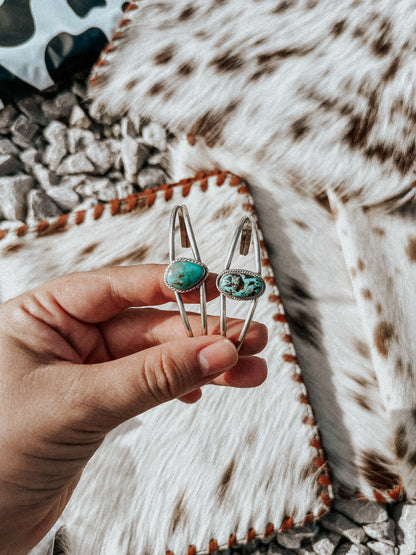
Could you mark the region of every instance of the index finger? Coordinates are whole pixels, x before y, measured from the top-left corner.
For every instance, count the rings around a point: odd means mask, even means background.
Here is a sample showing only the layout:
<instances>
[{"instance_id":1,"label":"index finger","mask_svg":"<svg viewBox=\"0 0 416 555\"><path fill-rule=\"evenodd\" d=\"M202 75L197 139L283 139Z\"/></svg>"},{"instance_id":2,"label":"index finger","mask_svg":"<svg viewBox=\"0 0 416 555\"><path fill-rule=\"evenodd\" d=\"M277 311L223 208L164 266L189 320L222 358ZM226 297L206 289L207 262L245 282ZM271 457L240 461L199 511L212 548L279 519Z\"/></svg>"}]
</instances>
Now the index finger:
<instances>
[{"instance_id":1,"label":"index finger","mask_svg":"<svg viewBox=\"0 0 416 555\"><path fill-rule=\"evenodd\" d=\"M45 295L53 298L60 307L73 317L88 323L96 323L105 321L126 308L165 304L175 300L175 293L164 284L164 273L167 265L155 264L128 266L121 266L63 276L41 286L32 292L39 297ZM207 301L219 295L215 285L215 274L210 274L206 281L206 289ZM183 294L184 302L195 303L199 302L199 289Z\"/></svg>"}]
</instances>

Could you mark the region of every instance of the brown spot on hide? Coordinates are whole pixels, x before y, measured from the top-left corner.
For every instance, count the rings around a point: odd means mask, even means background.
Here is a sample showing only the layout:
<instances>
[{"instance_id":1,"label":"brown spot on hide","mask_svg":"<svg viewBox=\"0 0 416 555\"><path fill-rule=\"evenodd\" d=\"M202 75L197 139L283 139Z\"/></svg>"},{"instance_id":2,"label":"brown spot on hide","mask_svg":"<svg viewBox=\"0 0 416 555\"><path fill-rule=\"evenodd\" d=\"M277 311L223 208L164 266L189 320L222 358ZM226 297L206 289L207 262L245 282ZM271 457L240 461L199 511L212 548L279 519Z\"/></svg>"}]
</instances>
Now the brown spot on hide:
<instances>
[{"instance_id":1,"label":"brown spot on hide","mask_svg":"<svg viewBox=\"0 0 416 555\"><path fill-rule=\"evenodd\" d=\"M80 252L79 259L82 259L93 253L100 245L100 243L94 243L90 245L89 245L86 247Z\"/></svg>"},{"instance_id":2,"label":"brown spot on hide","mask_svg":"<svg viewBox=\"0 0 416 555\"><path fill-rule=\"evenodd\" d=\"M372 300L373 297L371 291L369 289L365 288L364 287L361 291L362 297L366 300Z\"/></svg>"},{"instance_id":3,"label":"brown spot on hide","mask_svg":"<svg viewBox=\"0 0 416 555\"><path fill-rule=\"evenodd\" d=\"M191 74L194 70L195 69L193 65L190 63L182 63L178 68L178 73L185 76Z\"/></svg>"},{"instance_id":4,"label":"brown spot on hide","mask_svg":"<svg viewBox=\"0 0 416 555\"><path fill-rule=\"evenodd\" d=\"M217 495L221 503L223 501L232 478L235 466L234 458L228 466L225 471L221 479L217 491Z\"/></svg>"},{"instance_id":5,"label":"brown spot on hide","mask_svg":"<svg viewBox=\"0 0 416 555\"><path fill-rule=\"evenodd\" d=\"M416 450L409 455L409 456L407 460L410 465L412 466L416 466Z\"/></svg>"},{"instance_id":6,"label":"brown spot on hide","mask_svg":"<svg viewBox=\"0 0 416 555\"><path fill-rule=\"evenodd\" d=\"M392 324L384 321L380 321L376 326L374 332L374 342L375 346L380 354L385 358L387 358L391 342L394 336L394 330Z\"/></svg>"},{"instance_id":7,"label":"brown spot on hide","mask_svg":"<svg viewBox=\"0 0 416 555\"><path fill-rule=\"evenodd\" d=\"M332 26L331 33L333 36L337 37L342 34L345 29L346 24L346 20L344 19L337 22Z\"/></svg>"},{"instance_id":8,"label":"brown spot on hide","mask_svg":"<svg viewBox=\"0 0 416 555\"><path fill-rule=\"evenodd\" d=\"M215 58L211 63L211 65L215 66L218 71L223 72L227 72L234 71L242 67L244 63L243 59L237 54L232 54L230 51L226 53Z\"/></svg>"},{"instance_id":9,"label":"brown spot on hide","mask_svg":"<svg viewBox=\"0 0 416 555\"><path fill-rule=\"evenodd\" d=\"M175 506L172 515L171 527L171 531L172 535L175 531L180 522L185 519L185 515L186 517L184 506L183 507L184 494L182 494L180 498L178 500Z\"/></svg>"},{"instance_id":10,"label":"brown spot on hide","mask_svg":"<svg viewBox=\"0 0 416 555\"><path fill-rule=\"evenodd\" d=\"M412 263L416 262L416 237L409 237L408 239L408 243L406 249L406 253L409 259Z\"/></svg>"},{"instance_id":11,"label":"brown spot on hide","mask_svg":"<svg viewBox=\"0 0 416 555\"><path fill-rule=\"evenodd\" d=\"M357 274L357 271L353 266L350 270L351 277L354 278L355 278Z\"/></svg>"},{"instance_id":12,"label":"brown spot on hide","mask_svg":"<svg viewBox=\"0 0 416 555\"><path fill-rule=\"evenodd\" d=\"M156 83L152 85L152 86L148 91L148 95L153 96L154 96L160 93L164 90L164 84L161 82L156 82Z\"/></svg>"},{"instance_id":13,"label":"brown spot on hide","mask_svg":"<svg viewBox=\"0 0 416 555\"><path fill-rule=\"evenodd\" d=\"M331 214L331 210L329 200L327 195L324 191L314 197L314 200L325 210Z\"/></svg>"},{"instance_id":14,"label":"brown spot on hide","mask_svg":"<svg viewBox=\"0 0 416 555\"><path fill-rule=\"evenodd\" d=\"M399 459L403 459L406 455L408 450L408 443L406 439L406 430L404 425L402 423L397 429L395 433L394 442L394 448L395 454Z\"/></svg>"},{"instance_id":15,"label":"brown spot on hide","mask_svg":"<svg viewBox=\"0 0 416 555\"><path fill-rule=\"evenodd\" d=\"M379 303L377 303L376 306L376 310L378 315L381 315L382 313L382 305Z\"/></svg>"},{"instance_id":16,"label":"brown spot on hide","mask_svg":"<svg viewBox=\"0 0 416 555\"><path fill-rule=\"evenodd\" d=\"M396 75L400 66L400 61L401 63L400 57L396 56L392 61L385 72L382 77L383 81L387 82L393 79Z\"/></svg>"},{"instance_id":17,"label":"brown spot on hide","mask_svg":"<svg viewBox=\"0 0 416 555\"><path fill-rule=\"evenodd\" d=\"M373 54L377 56L382 57L388 54L392 47L391 25L388 20L384 20L380 27L380 33L377 39L372 43L371 48Z\"/></svg>"},{"instance_id":18,"label":"brown spot on hide","mask_svg":"<svg viewBox=\"0 0 416 555\"><path fill-rule=\"evenodd\" d=\"M23 247L23 245L17 244L13 244L8 246L3 249L3 255L5 256L9 256L15 254L20 251Z\"/></svg>"},{"instance_id":19,"label":"brown spot on hide","mask_svg":"<svg viewBox=\"0 0 416 555\"><path fill-rule=\"evenodd\" d=\"M224 124L224 118L221 112L208 111L199 118L198 118L188 133L195 136L202 136L209 147L213 147L220 140L222 131Z\"/></svg>"},{"instance_id":20,"label":"brown spot on hide","mask_svg":"<svg viewBox=\"0 0 416 555\"><path fill-rule=\"evenodd\" d=\"M376 93L372 93L370 96L366 112L363 114L353 114L349 121L349 125L344 136L344 140L352 149L365 147L370 134L375 124L378 112L378 102Z\"/></svg>"},{"instance_id":21,"label":"brown spot on hide","mask_svg":"<svg viewBox=\"0 0 416 555\"><path fill-rule=\"evenodd\" d=\"M365 358L369 359L370 357L370 351L368 345L364 342L360 340L356 340L354 343L357 351L359 354Z\"/></svg>"},{"instance_id":22,"label":"brown spot on hide","mask_svg":"<svg viewBox=\"0 0 416 555\"><path fill-rule=\"evenodd\" d=\"M132 252L127 254L121 255L110 262L107 266L109 267L114 266L118 266L124 264L136 264L142 262L148 252L150 248L149 246L144 246L136 249Z\"/></svg>"},{"instance_id":23,"label":"brown spot on hide","mask_svg":"<svg viewBox=\"0 0 416 555\"><path fill-rule=\"evenodd\" d=\"M137 79L131 79L133 80L129 80L127 84L126 83L125 88L126 90L130 90L132 89L137 85L138 81Z\"/></svg>"},{"instance_id":24,"label":"brown spot on hide","mask_svg":"<svg viewBox=\"0 0 416 555\"><path fill-rule=\"evenodd\" d=\"M306 465L305 465L301 471L300 472L300 478L302 481L306 481L317 473L317 468L314 463L310 463Z\"/></svg>"},{"instance_id":25,"label":"brown spot on hide","mask_svg":"<svg viewBox=\"0 0 416 555\"><path fill-rule=\"evenodd\" d=\"M404 376L404 368L403 361L401 357L398 357L397 361L396 362L394 371L395 377L400 379L400 378Z\"/></svg>"},{"instance_id":26,"label":"brown spot on hide","mask_svg":"<svg viewBox=\"0 0 416 555\"><path fill-rule=\"evenodd\" d=\"M172 45L166 47L155 55L154 58L154 63L157 65L162 65L166 64L170 62L174 56L175 52L175 47Z\"/></svg>"},{"instance_id":27,"label":"brown spot on hide","mask_svg":"<svg viewBox=\"0 0 416 555\"><path fill-rule=\"evenodd\" d=\"M185 21L191 18L194 14L196 10L196 8L191 5L188 6L188 7L183 10L179 16L179 21Z\"/></svg>"},{"instance_id":28,"label":"brown spot on hide","mask_svg":"<svg viewBox=\"0 0 416 555\"><path fill-rule=\"evenodd\" d=\"M357 261L357 267L359 271L363 271L365 268L365 266L363 261L360 257Z\"/></svg>"},{"instance_id":29,"label":"brown spot on hide","mask_svg":"<svg viewBox=\"0 0 416 555\"><path fill-rule=\"evenodd\" d=\"M373 231L376 235L383 236L384 236L386 232L385 231L384 229L379 227L375 227L374 229L373 227Z\"/></svg>"},{"instance_id":30,"label":"brown spot on hide","mask_svg":"<svg viewBox=\"0 0 416 555\"><path fill-rule=\"evenodd\" d=\"M361 465L360 465L363 476L369 483L371 487L377 490L384 490L391 489L398 480L398 477L393 473L389 467L389 462L386 458L374 451L370 451L366 452L363 452L361 458Z\"/></svg>"},{"instance_id":31,"label":"brown spot on hide","mask_svg":"<svg viewBox=\"0 0 416 555\"><path fill-rule=\"evenodd\" d=\"M314 49L311 47L307 48L297 47L290 48L284 48L273 51L265 54L261 54L257 56L257 64L262 65L279 60L288 58L294 56L302 56L309 53Z\"/></svg>"},{"instance_id":32,"label":"brown spot on hide","mask_svg":"<svg viewBox=\"0 0 416 555\"><path fill-rule=\"evenodd\" d=\"M304 230L310 229L308 225L304 222L300 220L296 219L292 219L292 222L300 228Z\"/></svg>"},{"instance_id":33,"label":"brown spot on hide","mask_svg":"<svg viewBox=\"0 0 416 555\"><path fill-rule=\"evenodd\" d=\"M358 405L364 409L371 412L371 406L368 401L364 395L358 393L354 393L353 396L354 401L357 402Z\"/></svg>"},{"instance_id":34,"label":"brown spot on hide","mask_svg":"<svg viewBox=\"0 0 416 555\"><path fill-rule=\"evenodd\" d=\"M295 140L299 140L302 139L306 135L309 130L308 120L307 116L303 116L295 121L291 126L292 137L293 136Z\"/></svg>"},{"instance_id":35,"label":"brown spot on hide","mask_svg":"<svg viewBox=\"0 0 416 555\"><path fill-rule=\"evenodd\" d=\"M283 12L293 6L294 2L293 0L285 0L281 2L270 12L273 14L278 14Z\"/></svg>"}]
</instances>

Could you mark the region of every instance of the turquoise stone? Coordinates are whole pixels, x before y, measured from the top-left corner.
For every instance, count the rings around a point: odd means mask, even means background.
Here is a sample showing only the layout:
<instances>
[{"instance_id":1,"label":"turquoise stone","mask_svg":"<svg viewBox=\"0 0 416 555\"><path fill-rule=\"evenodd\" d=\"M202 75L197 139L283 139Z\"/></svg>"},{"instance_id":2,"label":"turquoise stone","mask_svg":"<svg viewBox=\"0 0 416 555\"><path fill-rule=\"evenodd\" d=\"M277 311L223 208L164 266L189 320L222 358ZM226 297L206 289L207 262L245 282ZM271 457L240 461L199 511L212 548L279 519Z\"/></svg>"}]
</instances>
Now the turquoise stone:
<instances>
[{"instance_id":1,"label":"turquoise stone","mask_svg":"<svg viewBox=\"0 0 416 555\"><path fill-rule=\"evenodd\" d=\"M240 271L239 272L231 271L227 273L224 273L220 278L218 284L218 288L220 292L225 294L225 295L243 300L249 300L258 296L264 292L264 282L262 278L250 275Z\"/></svg>"},{"instance_id":2,"label":"turquoise stone","mask_svg":"<svg viewBox=\"0 0 416 555\"><path fill-rule=\"evenodd\" d=\"M207 272L205 267L191 261L177 260L169 265L166 271L165 279L168 286L180 292L184 292L194 287L203 280Z\"/></svg>"}]
</instances>

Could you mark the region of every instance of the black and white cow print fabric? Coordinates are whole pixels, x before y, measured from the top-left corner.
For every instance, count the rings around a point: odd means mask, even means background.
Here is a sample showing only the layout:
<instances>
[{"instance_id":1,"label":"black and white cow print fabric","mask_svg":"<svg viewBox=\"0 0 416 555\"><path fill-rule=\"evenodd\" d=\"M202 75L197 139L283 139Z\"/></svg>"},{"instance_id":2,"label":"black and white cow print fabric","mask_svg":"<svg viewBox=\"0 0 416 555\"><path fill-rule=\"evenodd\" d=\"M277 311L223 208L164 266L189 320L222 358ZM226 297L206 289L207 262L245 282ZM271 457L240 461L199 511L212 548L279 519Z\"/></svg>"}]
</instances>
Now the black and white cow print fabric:
<instances>
[{"instance_id":1,"label":"black and white cow print fabric","mask_svg":"<svg viewBox=\"0 0 416 555\"><path fill-rule=\"evenodd\" d=\"M54 84L62 75L62 67L71 62L82 61L83 68L93 63L108 40L120 20L125 3L121 0L0 0L0 107L13 100L16 96L31 92L35 89L43 90ZM77 64L72 63L71 69Z\"/></svg>"}]
</instances>

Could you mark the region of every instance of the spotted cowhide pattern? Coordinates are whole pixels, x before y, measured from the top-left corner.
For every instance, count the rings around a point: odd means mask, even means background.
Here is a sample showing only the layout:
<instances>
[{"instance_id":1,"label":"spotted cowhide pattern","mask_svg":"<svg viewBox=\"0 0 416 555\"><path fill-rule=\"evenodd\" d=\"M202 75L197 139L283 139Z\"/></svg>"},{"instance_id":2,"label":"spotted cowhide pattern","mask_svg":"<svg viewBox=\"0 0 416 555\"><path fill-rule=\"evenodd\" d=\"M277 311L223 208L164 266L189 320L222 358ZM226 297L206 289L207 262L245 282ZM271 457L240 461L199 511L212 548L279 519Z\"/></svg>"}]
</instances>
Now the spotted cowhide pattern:
<instances>
[{"instance_id":1,"label":"spotted cowhide pattern","mask_svg":"<svg viewBox=\"0 0 416 555\"><path fill-rule=\"evenodd\" d=\"M397 497L395 486L399 474L410 498L416 495L416 412L414 318L415 265L414 172L416 117L416 57L414 43L416 7L414 0L381 1L361 0L174 0L141 0L130 4L118 31L92 73L90 90L95 116L111 120L125 113L147 115L169 126L178 139L171 155L175 178L215 167L226 168L244 177L251 187L305 378L335 475L349 495L357 490L369 498Z\"/></svg>"},{"instance_id":2,"label":"spotted cowhide pattern","mask_svg":"<svg viewBox=\"0 0 416 555\"><path fill-rule=\"evenodd\" d=\"M193 406L173 401L132 419L111 432L86 468L61 521L66 528L70 555L163 555L170 549L177 555L213 551L215 545L226 546L230 540L239 542L313 520L328 510L332 490L330 475L297 359L292 339L265 249L262 242L261 257L266 290L256 309L255 318L268 326L270 338L262 355L267 359L269 374L266 383L257 388L242 390L207 386L200 401ZM0 296L3 301L62 274L110 266L152 262L166 263L169 259L169 220L173 205L187 203L201 257L212 272L223 270L232 237L242 217L253 212L253 201L240 178L218 172L155 192L150 191L83 212L64 215L54 221L0 233ZM227 301L227 315L245 318L248 308L246 303ZM233 265L248 269L256 267L252 246L247 256L235 255ZM208 304L208 313L219 314L219 303L217 299ZM177 255L189 256L190 251L179 247L177 237Z\"/></svg>"}]
</instances>

